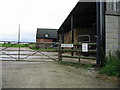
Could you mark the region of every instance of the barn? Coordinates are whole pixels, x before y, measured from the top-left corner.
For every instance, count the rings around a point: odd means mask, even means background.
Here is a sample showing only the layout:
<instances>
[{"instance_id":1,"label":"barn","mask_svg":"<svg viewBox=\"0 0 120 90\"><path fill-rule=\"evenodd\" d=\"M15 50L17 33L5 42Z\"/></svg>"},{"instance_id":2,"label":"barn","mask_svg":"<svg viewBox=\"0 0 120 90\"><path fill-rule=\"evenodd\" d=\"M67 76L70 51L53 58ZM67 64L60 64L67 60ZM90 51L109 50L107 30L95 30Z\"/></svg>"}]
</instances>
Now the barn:
<instances>
[{"instance_id":1,"label":"barn","mask_svg":"<svg viewBox=\"0 0 120 90\"><path fill-rule=\"evenodd\" d=\"M36 37L36 47L39 48L40 48L40 44L43 43L50 43L57 42L58 38L57 40L57 29L41 28L37 28Z\"/></svg>"},{"instance_id":2,"label":"barn","mask_svg":"<svg viewBox=\"0 0 120 90\"><path fill-rule=\"evenodd\" d=\"M62 43L77 43L81 42L90 43L94 43L98 44L96 46L97 51L96 54L97 60L97 64L103 63L102 62L102 61L105 55L108 55L110 51L120 50L120 40L119 36L120 32L120 24L119 26L120 20L120 6L119 8L120 2L79 2L82 0L80 0L73 9L61 25L58 30L58 36L60 41L62 41Z\"/></svg>"}]
</instances>

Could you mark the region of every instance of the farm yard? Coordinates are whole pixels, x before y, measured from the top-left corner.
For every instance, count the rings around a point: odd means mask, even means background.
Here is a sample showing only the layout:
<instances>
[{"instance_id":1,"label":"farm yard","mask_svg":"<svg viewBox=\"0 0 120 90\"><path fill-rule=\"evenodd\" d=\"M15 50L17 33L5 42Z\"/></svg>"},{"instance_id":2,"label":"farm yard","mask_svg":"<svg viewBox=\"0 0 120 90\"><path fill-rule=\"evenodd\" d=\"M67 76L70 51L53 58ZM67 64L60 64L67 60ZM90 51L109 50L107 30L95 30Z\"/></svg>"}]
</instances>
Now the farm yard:
<instances>
[{"instance_id":1,"label":"farm yard","mask_svg":"<svg viewBox=\"0 0 120 90\"><path fill-rule=\"evenodd\" d=\"M57 57L58 53L56 52L37 52L30 49L26 47L23 48L21 48L21 58L24 58L24 60L15 60L7 55L4 55L1 53L2 67L2 87L5 88L116 88L118 87L118 83L117 80L115 81L107 79L107 81L105 78L105 80L98 77L98 74L99 70L97 70L94 68L84 68L82 67L78 68L70 66L60 64L54 60L57 60L58 56ZM12 56L17 58L18 52L18 48L14 47L7 49L3 52L11 54ZM24 57L27 55L32 53L36 53L35 54L26 58Z\"/></svg>"},{"instance_id":2,"label":"farm yard","mask_svg":"<svg viewBox=\"0 0 120 90\"><path fill-rule=\"evenodd\" d=\"M5 15L5 19L1 19L3 24L1 30L0 30L2 35L0 35L3 39L0 38L0 89L2 86L2 90L6 90L10 88L13 90L24 88L29 90L30 88L34 88L38 89L43 88L95 88L119 89L120 83L120 40L119 36L120 32L120 25L119 27L120 19L120 0L115 0L108 2L102 0L94 2L80 2L83 0L79 0L75 5L76 0L64 0L64 4L62 0L58 0L61 2L52 1L42 2L46 0L39 1L41 0L33 1L35 0L18 0L17 2L11 1L7 4L3 0L2 2L3 4L0 3L2 7L0 7L6 11ZM16 26L19 22L18 28ZM36 31L36 36L34 31L34 30ZM61 16L65 15L64 18ZM72 9L73 5L75 7ZM69 15L66 17L67 13ZM13 8L10 7L13 6ZM18 32L16 30L18 29Z\"/></svg>"}]
</instances>

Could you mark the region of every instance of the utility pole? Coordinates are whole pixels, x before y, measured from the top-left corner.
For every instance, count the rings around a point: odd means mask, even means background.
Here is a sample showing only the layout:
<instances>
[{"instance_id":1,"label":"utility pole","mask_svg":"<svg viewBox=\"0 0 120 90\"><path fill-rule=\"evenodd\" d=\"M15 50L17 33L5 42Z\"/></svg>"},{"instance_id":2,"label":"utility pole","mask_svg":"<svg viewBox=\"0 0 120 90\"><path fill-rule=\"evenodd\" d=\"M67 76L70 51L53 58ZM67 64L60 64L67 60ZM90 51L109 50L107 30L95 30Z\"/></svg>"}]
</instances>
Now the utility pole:
<instances>
[{"instance_id":1,"label":"utility pole","mask_svg":"<svg viewBox=\"0 0 120 90\"><path fill-rule=\"evenodd\" d=\"M20 25L19 23L18 32L18 43L19 47L18 54L18 60L20 60Z\"/></svg>"}]
</instances>

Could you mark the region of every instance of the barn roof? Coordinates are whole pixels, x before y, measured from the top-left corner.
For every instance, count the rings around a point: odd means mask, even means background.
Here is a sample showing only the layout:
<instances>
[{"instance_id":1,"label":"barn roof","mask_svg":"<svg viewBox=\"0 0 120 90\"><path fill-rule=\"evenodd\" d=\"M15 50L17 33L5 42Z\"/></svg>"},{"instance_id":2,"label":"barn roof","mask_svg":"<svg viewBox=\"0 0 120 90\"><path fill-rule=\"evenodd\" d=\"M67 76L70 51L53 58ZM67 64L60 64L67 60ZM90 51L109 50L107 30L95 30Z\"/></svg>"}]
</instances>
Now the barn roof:
<instances>
[{"instance_id":1,"label":"barn roof","mask_svg":"<svg viewBox=\"0 0 120 90\"><path fill-rule=\"evenodd\" d=\"M43 28L37 28L36 39L38 39L42 38L42 39L46 38L45 36L45 34L48 34L50 36L48 37L47 38L52 39L57 39L57 29L53 29Z\"/></svg>"},{"instance_id":2,"label":"barn roof","mask_svg":"<svg viewBox=\"0 0 120 90\"><path fill-rule=\"evenodd\" d=\"M67 31L71 29L71 16L73 16L73 27L76 28L84 27L88 27L92 26L92 24L96 23L96 2L78 2L76 5L67 17L58 30L58 34L59 33L63 30L61 29L64 28L64 33L67 29Z\"/></svg>"}]
</instances>

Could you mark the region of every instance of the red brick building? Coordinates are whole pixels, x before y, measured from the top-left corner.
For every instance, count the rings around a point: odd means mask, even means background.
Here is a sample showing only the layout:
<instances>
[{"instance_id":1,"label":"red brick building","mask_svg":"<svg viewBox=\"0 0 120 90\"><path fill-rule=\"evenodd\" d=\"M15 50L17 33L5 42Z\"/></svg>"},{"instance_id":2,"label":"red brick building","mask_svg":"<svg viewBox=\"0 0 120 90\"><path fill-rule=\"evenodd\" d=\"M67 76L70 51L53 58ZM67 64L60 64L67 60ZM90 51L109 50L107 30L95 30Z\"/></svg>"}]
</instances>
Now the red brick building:
<instances>
[{"instance_id":1,"label":"red brick building","mask_svg":"<svg viewBox=\"0 0 120 90\"><path fill-rule=\"evenodd\" d=\"M36 47L41 48L39 46L41 45L38 43L50 43L58 41L57 40L57 29L53 29L41 28L37 28L36 39L36 44L37 42Z\"/></svg>"}]
</instances>

